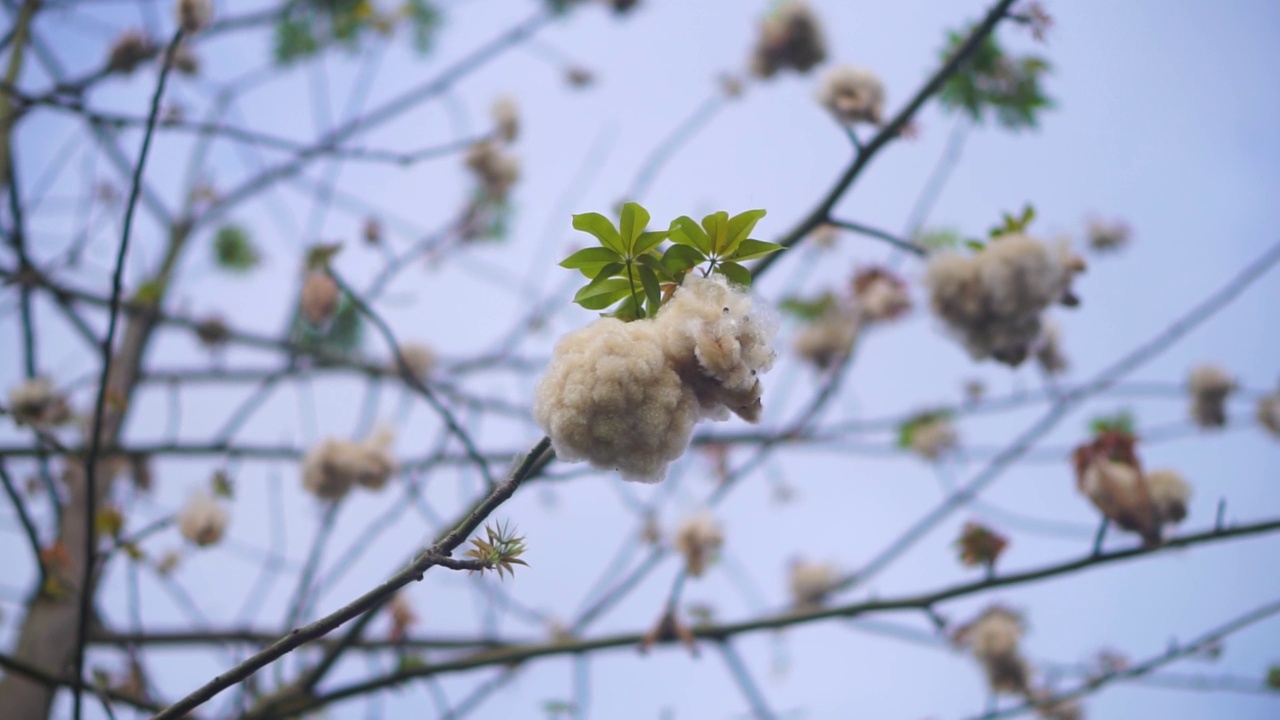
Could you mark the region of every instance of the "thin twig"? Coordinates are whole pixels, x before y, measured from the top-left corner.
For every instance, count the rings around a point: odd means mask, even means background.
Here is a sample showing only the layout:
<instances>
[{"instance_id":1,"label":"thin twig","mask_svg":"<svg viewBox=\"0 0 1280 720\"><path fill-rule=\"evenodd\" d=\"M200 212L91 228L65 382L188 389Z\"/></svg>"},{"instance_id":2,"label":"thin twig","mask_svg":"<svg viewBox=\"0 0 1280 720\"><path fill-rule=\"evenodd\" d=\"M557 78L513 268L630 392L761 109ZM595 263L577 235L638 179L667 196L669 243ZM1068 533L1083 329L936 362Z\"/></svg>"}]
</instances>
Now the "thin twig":
<instances>
[{"instance_id":1,"label":"thin twig","mask_svg":"<svg viewBox=\"0 0 1280 720\"><path fill-rule=\"evenodd\" d=\"M96 467L102 440L102 429L109 389L109 380L119 314L118 310L123 290L123 276L134 216L142 184L142 177L154 133L166 82L173 65L173 56L185 33L179 28L165 50L165 63L160 72L152 98L148 119L132 180L131 187L125 210L121 239L116 257L112 281L111 307L107 331L102 348L103 366L91 430L90 449L85 461L86 473L85 560L79 598L80 610L77 630L76 677L83 677L84 663L92 601L92 586L96 565L97 536L96 527ZM82 717L82 690L78 685L75 690L74 715L77 720Z\"/></svg>"}]
</instances>

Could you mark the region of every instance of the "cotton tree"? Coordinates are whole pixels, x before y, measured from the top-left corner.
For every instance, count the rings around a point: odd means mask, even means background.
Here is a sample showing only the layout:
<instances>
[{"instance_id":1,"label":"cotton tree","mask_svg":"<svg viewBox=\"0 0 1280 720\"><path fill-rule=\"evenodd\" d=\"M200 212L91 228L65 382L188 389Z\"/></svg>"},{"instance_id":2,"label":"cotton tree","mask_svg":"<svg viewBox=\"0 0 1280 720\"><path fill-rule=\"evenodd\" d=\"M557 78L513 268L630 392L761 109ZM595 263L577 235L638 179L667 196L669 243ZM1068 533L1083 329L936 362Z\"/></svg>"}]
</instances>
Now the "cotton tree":
<instances>
[{"instance_id":1,"label":"cotton tree","mask_svg":"<svg viewBox=\"0 0 1280 720\"><path fill-rule=\"evenodd\" d=\"M1268 572L1280 529L1280 496L1271 485L1280 420L1274 349L1255 328L1276 303L1274 237L1251 237L1216 246L1195 233L1270 228L1268 210L1219 200L1251 222L1214 217L1214 201L1170 207L1177 178L1151 163L1166 114L1210 118L1199 95L1173 93L1155 114L1142 89L1162 87L1165 58L1129 56L1101 40L1119 10L1023 2L891 4L586 1L154 3L7 2L0 135L4 360L0 474L6 492L0 703L7 717L817 717L871 715L1075 718L1116 714L1265 716L1276 708L1280 658L1262 642L1280 610ZM1189 139L1184 170L1209 186L1231 144L1208 131ZM1231 111L1265 118L1268 106L1232 97ZM1213 42L1254 38L1205 26ZM1075 80L1093 62L1115 76Z\"/></svg>"}]
</instances>

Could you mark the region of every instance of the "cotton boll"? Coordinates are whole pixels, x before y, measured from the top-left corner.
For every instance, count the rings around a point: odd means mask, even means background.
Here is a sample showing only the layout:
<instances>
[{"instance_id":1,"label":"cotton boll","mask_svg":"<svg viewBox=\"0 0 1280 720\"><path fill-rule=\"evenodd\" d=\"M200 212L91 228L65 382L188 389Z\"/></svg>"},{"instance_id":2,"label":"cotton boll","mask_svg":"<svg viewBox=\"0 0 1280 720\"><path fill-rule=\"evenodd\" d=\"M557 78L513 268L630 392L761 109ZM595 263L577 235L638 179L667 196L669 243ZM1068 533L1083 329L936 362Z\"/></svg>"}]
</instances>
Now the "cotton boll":
<instances>
[{"instance_id":1,"label":"cotton boll","mask_svg":"<svg viewBox=\"0 0 1280 720\"><path fill-rule=\"evenodd\" d=\"M857 314L846 310L835 309L800 328L794 337L792 346L795 353L820 370L825 370L834 366L850 354L853 348L860 330Z\"/></svg>"},{"instance_id":2,"label":"cotton boll","mask_svg":"<svg viewBox=\"0 0 1280 720\"><path fill-rule=\"evenodd\" d=\"M1159 525L1150 491L1139 469L1132 465L1107 459L1100 456L1094 458L1085 468L1078 481L1081 492L1108 518L1124 529L1140 534L1150 547L1160 544Z\"/></svg>"},{"instance_id":3,"label":"cotton boll","mask_svg":"<svg viewBox=\"0 0 1280 720\"><path fill-rule=\"evenodd\" d=\"M757 77L764 79L770 78L782 69L792 69L801 73L806 72L826 59L826 46L820 21L807 3L800 0L782 0L761 23L760 32L751 59L751 72Z\"/></svg>"},{"instance_id":4,"label":"cotton boll","mask_svg":"<svg viewBox=\"0 0 1280 720\"><path fill-rule=\"evenodd\" d=\"M835 568L831 564L798 560L792 563L790 571L790 589L793 602L797 609L807 610L819 608L839 583L839 577Z\"/></svg>"},{"instance_id":5,"label":"cotton boll","mask_svg":"<svg viewBox=\"0 0 1280 720\"><path fill-rule=\"evenodd\" d=\"M675 549L684 557L687 571L690 577L701 577L724 542L723 532L710 513L704 512L686 519L678 528L674 540Z\"/></svg>"},{"instance_id":6,"label":"cotton boll","mask_svg":"<svg viewBox=\"0 0 1280 720\"><path fill-rule=\"evenodd\" d=\"M859 271L853 278L853 294L861 317L869 322L883 322L897 318L909 311L911 307L911 300L905 281L887 269L876 267L871 267Z\"/></svg>"},{"instance_id":7,"label":"cotton boll","mask_svg":"<svg viewBox=\"0 0 1280 720\"><path fill-rule=\"evenodd\" d=\"M1050 246L1021 234L997 236L978 256L980 280L987 292L989 310L998 316L1011 317L1033 309L1037 312L1060 301L1067 293L1079 262L1063 242Z\"/></svg>"},{"instance_id":8,"label":"cotton boll","mask_svg":"<svg viewBox=\"0 0 1280 720\"><path fill-rule=\"evenodd\" d=\"M304 489L322 500L334 501L339 500L347 494L365 469L367 454L366 450L357 444L342 439L328 439L313 448L304 459L302 473Z\"/></svg>"},{"instance_id":9,"label":"cotton boll","mask_svg":"<svg viewBox=\"0 0 1280 720\"><path fill-rule=\"evenodd\" d=\"M818 102L843 124L850 125L861 122L880 125L885 93L883 84L878 76L866 69L847 65L843 65L831 69L824 77L817 95Z\"/></svg>"},{"instance_id":10,"label":"cotton boll","mask_svg":"<svg viewBox=\"0 0 1280 720\"><path fill-rule=\"evenodd\" d=\"M1145 479L1152 502L1162 522L1175 525L1185 519L1192 488L1183 477L1174 470L1164 469L1147 473Z\"/></svg>"},{"instance_id":11,"label":"cotton boll","mask_svg":"<svg viewBox=\"0 0 1280 720\"><path fill-rule=\"evenodd\" d=\"M1027 693L1030 673L1028 666L1020 651L1019 645L1024 632L1023 621L1018 613L1000 606L993 606L985 611L977 620L962 628L957 634L957 642L968 647L985 672L991 689L996 692L1022 694Z\"/></svg>"},{"instance_id":12,"label":"cotton boll","mask_svg":"<svg viewBox=\"0 0 1280 720\"><path fill-rule=\"evenodd\" d=\"M550 438L558 457L568 462L587 461L599 469L618 469L625 479L655 483L663 478L670 463L682 455L698 418L724 419L731 411L752 422L758 419L761 408L759 374L769 369L775 356L771 344L775 326L772 316L753 309L750 297L718 275L712 278L688 278L654 318L627 323L606 317L564 337L556 346L550 366L537 386L533 418Z\"/></svg>"},{"instance_id":13,"label":"cotton boll","mask_svg":"<svg viewBox=\"0 0 1280 720\"><path fill-rule=\"evenodd\" d=\"M772 342L776 329L776 320L770 311L753 307L753 299L742 289L732 285L720 274L706 278L688 277L661 310L655 320L667 358L685 382L695 391L704 416L713 419L725 419L730 410L748 422L758 422L762 408L761 399L763 389L758 375L770 369L776 357Z\"/></svg>"},{"instance_id":14,"label":"cotton boll","mask_svg":"<svg viewBox=\"0 0 1280 720\"><path fill-rule=\"evenodd\" d=\"M309 272L304 281L300 297L300 307L303 314L312 324L321 325L331 319L336 311L340 297L340 289L335 280L326 272L317 270Z\"/></svg>"},{"instance_id":15,"label":"cotton boll","mask_svg":"<svg viewBox=\"0 0 1280 720\"><path fill-rule=\"evenodd\" d=\"M212 18L213 12L212 0L177 0L175 11L178 23L184 33L191 34L197 33L208 25Z\"/></svg>"},{"instance_id":16,"label":"cotton boll","mask_svg":"<svg viewBox=\"0 0 1280 720\"><path fill-rule=\"evenodd\" d=\"M550 367L537 385L533 418L551 439L558 458L568 462L587 461L599 469L621 471L624 479L653 483L664 478L669 464L683 454L698 416L698 398L669 364L655 320L626 323L613 318L602 318L566 336L556 345Z\"/></svg>"},{"instance_id":17,"label":"cotton boll","mask_svg":"<svg viewBox=\"0 0 1280 720\"><path fill-rule=\"evenodd\" d=\"M419 343L405 343L400 346L400 357L408 367L413 375L420 380L425 380L437 364L437 358L434 352L429 346ZM388 371L398 375L400 371L399 364L393 361L389 364Z\"/></svg>"},{"instance_id":18,"label":"cotton boll","mask_svg":"<svg viewBox=\"0 0 1280 720\"><path fill-rule=\"evenodd\" d=\"M1198 366L1191 372L1188 382L1188 387L1191 397L1191 417L1201 428L1216 428L1224 426L1227 420L1225 405L1226 398L1237 389L1236 381L1221 367L1206 364Z\"/></svg>"},{"instance_id":19,"label":"cotton boll","mask_svg":"<svg viewBox=\"0 0 1280 720\"><path fill-rule=\"evenodd\" d=\"M520 176L520 163L516 156L503 152L495 142L482 141L470 146L465 157L465 164L478 179L484 192L494 200L504 200Z\"/></svg>"},{"instance_id":20,"label":"cotton boll","mask_svg":"<svg viewBox=\"0 0 1280 720\"><path fill-rule=\"evenodd\" d=\"M106 68L108 72L116 72L124 74L130 74L142 63L156 52L156 47L149 37L137 30L125 30L113 43L110 49Z\"/></svg>"},{"instance_id":21,"label":"cotton boll","mask_svg":"<svg viewBox=\"0 0 1280 720\"><path fill-rule=\"evenodd\" d=\"M1061 334L1057 321L1047 318L1042 321L1041 335L1036 344L1035 353L1035 360L1045 373L1052 375L1057 375L1065 372L1068 364L1062 348Z\"/></svg>"},{"instance_id":22,"label":"cotton boll","mask_svg":"<svg viewBox=\"0 0 1280 720\"><path fill-rule=\"evenodd\" d=\"M57 391L51 380L46 377L36 377L24 381L10 389L8 399L10 412L18 425L58 425L71 420L71 412L66 398Z\"/></svg>"},{"instance_id":23,"label":"cotton boll","mask_svg":"<svg viewBox=\"0 0 1280 720\"><path fill-rule=\"evenodd\" d=\"M1118 220L1114 221L1095 220L1089 222L1086 234L1089 247L1094 251L1101 254L1118 251L1129 244L1131 234L1131 230L1127 223Z\"/></svg>"},{"instance_id":24,"label":"cotton boll","mask_svg":"<svg viewBox=\"0 0 1280 720\"><path fill-rule=\"evenodd\" d=\"M206 547L218 543L222 538L229 520L228 512L213 497L203 492L197 492L192 494L187 503L177 517L177 525L182 536L189 542L200 547Z\"/></svg>"},{"instance_id":25,"label":"cotton boll","mask_svg":"<svg viewBox=\"0 0 1280 720\"><path fill-rule=\"evenodd\" d=\"M398 468L391 450L394 440L394 432L385 425L375 430L361 445L364 455L363 461L358 469L355 481L362 486L371 490L379 490L386 486L389 480Z\"/></svg>"},{"instance_id":26,"label":"cotton boll","mask_svg":"<svg viewBox=\"0 0 1280 720\"><path fill-rule=\"evenodd\" d=\"M1084 269L1083 261L1063 242L1050 246L1022 235L1012 234L997 237L980 253L966 257L944 252L931 258L926 275L926 284L931 292L931 308L953 334L958 337L975 361L990 357L1015 367L1025 360L1042 331L1041 313L1053 303L1073 304L1077 302L1070 288L1073 277Z\"/></svg>"}]
</instances>

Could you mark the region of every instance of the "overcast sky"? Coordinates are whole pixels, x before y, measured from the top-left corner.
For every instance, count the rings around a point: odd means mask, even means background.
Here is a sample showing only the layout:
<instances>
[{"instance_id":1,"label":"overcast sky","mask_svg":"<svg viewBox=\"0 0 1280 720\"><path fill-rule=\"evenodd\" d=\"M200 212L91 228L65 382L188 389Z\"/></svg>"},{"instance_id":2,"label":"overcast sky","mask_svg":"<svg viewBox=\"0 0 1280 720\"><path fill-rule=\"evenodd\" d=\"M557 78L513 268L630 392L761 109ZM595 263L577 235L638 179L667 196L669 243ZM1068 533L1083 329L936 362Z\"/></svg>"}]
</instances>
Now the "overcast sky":
<instances>
[{"instance_id":1,"label":"overcast sky","mask_svg":"<svg viewBox=\"0 0 1280 720\"><path fill-rule=\"evenodd\" d=\"M1085 381L1172 322L1280 239L1280 95L1274 92L1280 6L1262 0L1188 3L1048 2L1054 24L1043 46L1012 25L998 31L1008 48L1044 54L1054 66L1046 87L1057 105L1037 131L1015 136L992 127L973 127L928 224L978 234L1028 201L1038 209L1035 233L1081 240L1087 217L1121 217L1134 228L1134 244L1118 256L1095 259L1077 286L1081 308L1055 311L1072 365L1066 381ZM764 2L646 0L627 18L584 7L468 77L445 101L428 103L361 137L364 147L410 150L485 131L491 99L508 92L520 103L522 174L509 239L404 269L377 306L403 340L425 341L449 359L491 349L542 297L561 292L555 316L519 353L545 359L554 338L592 319L562 293L571 274L554 265L577 244L568 214L609 209L624 196L647 157L694 109L715 95L721 72L742 72ZM844 449L783 448L716 509L727 530L725 562L686 589L685 600L711 603L719 620L745 619L786 605L786 565L795 556L825 559L851 571L868 560L1044 412L1043 406L963 422L964 457L935 468L909 456ZM1037 662L1079 664L1106 647L1141 660L1280 595L1276 538L1218 544L945 604L938 611L961 622L995 599L1025 610L1030 628L1025 651ZM379 207L393 246L401 248L446 223L471 189L454 156L405 168L372 163L316 163L303 182L335 178L349 201L321 209L291 182L228 217L250 228L266 262L248 278L229 278L213 266L206 229L180 268L173 305L199 315L217 310L243 330L279 334L289 318L300 250L315 241L346 241L335 267L362 287L379 267L380 255L357 242L367 203ZM765 207L758 237L778 237L806 214L851 158L848 139L812 100L818 76L786 74L726 104L660 173L643 199L656 219ZM743 639L737 645L775 711L808 718L962 718L982 712L987 695L976 663L935 643L909 642L845 622L827 622ZM981 518L1013 539L1000 567L1015 571L1079 556L1090 548L1097 514L1077 492L1065 457L1093 416L1128 407L1142 429L1186 425L1184 398L1101 398L1066 417L1033 454L990 485L980 509L953 514L884 573L838 600L928 591L976 576L957 565L951 543L966 520ZM706 457L691 451L665 485L644 489L603 474L523 490L498 513L528 536L530 566L497 586L524 605L568 622L621 547L637 545L630 506L660 498L663 527L700 508L711 488ZM232 462L237 488L228 547L189 557L174 576L212 628L243 622L247 606L259 627L279 629L322 510L302 492L293 462ZM528 0L446 2L446 29L431 57L418 60L401 37L386 51L336 55L264 82L240 100L227 121L304 141L395 96L539 9ZM842 393L822 421L878 417L960 400L963 381L981 377L994 395L1042 385L1035 370L972 363L927 314L920 262L903 260L918 307L907 319L864 337ZM884 79L892 111L936 68L945 31L982 16L982 1L815 2L827 30L830 60L870 67ZM1252 424L1253 405L1233 402L1228 429L1145 446L1145 465L1177 468L1195 485L1186 532L1210 527L1221 498L1229 521L1246 522L1280 515L1279 445ZM718 653L708 646L697 660L677 648L608 651L591 660L589 718L731 718L748 709ZM1280 381L1280 344L1274 335L1280 285L1274 274L1128 379L1179 384L1196 362L1218 361L1256 392ZM919 116L919 138L886 149L838 205L839 216L900 232L957 122L932 103ZM237 437L246 443L302 445L355 431L364 383L339 376L276 391ZM1280 714L1277 697L1130 685L1118 685L1086 700L1088 718L1269 718ZM118 28L170 26L167 6L147 4L46 12L36 30L73 75L96 67ZM791 251L756 289L767 300L840 286L852 267L888 258L886 246L847 234L833 251ZM431 531L422 509L400 513L312 608L311 618L336 609L395 570ZM267 63L270 37L261 33L222 36L196 46L205 70L199 80L177 79L170 95L198 118L218 87ZM434 570L410 591L426 634L474 633L486 619L479 580ZM94 177L118 179L103 157L55 175L45 210L31 216L32 240L46 258L58 254L82 222L75 202ZM572 661L533 661L472 718L536 717L545 700L572 700ZM1280 618L1231 638L1217 662L1185 661L1174 671L1260 678L1279 658ZM647 630L656 619L679 565L669 557L631 596L592 625L586 635ZM213 458L161 462L154 497L139 504L131 528L170 513L223 462ZM32 184L81 131L50 112L21 126L17 153L22 177ZM401 424L397 447L405 457L424 455L436 440L439 423L426 406L388 385L379 396L378 417ZM197 442L214 432L254 386L194 388L182 396L181 437ZM94 368L79 339L42 303L41 369L68 383ZM166 698L176 698L228 666L229 653L156 653L150 668ZM327 555L326 570L382 514L408 502L397 487L345 501ZM815 375L789 357L765 378L766 428L786 422L817 386ZM192 608L148 572L141 575L143 626L159 630L192 624ZM146 177L174 205L191 141L168 133L158 139ZM95 214L85 265L72 277L105 289L119 218ZM426 480L427 505L441 518L451 518L478 487L474 473L443 472ZM138 397L129 431L135 440L168 439L169 395L154 385ZM518 418L476 422L477 439L495 450L527 449L541 434L529 421ZM97 106L140 114L155 77L147 70L89 96ZM200 368L210 362L186 333L161 335L148 361L156 368ZM210 155L210 183L233 187L266 158L223 143ZM10 644L33 568L25 558L5 577L2 644ZM535 376L476 375L468 389L527 405ZM113 626L130 626L127 571L116 563L99 602ZM382 717L431 717L434 706L425 683L386 696ZM0 317L0 384L9 387L21 374L16 314ZM128 277L135 282L158 257L159 227L148 218L135 234ZM286 574L262 595L254 583L266 548L285 554ZM446 677L443 688L454 704L496 671ZM6 507L0 541L6 558L25 556L24 540ZM498 627L515 638L545 637L545 628L514 613ZM335 685L393 665L351 660L331 676ZM563 81L565 61L591 69L597 84L575 91ZM237 348L223 362L268 367L271 355ZM917 613L876 619L927 632L928 619ZM367 717L364 702L332 706L329 718ZM49 77L33 64L23 86L41 89ZM224 1L223 18L266 4ZM156 554L180 543L172 531L152 540ZM774 502L778 482L796 488L790 504ZM383 358L387 347L370 334L366 351ZM271 529L284 507L283 543ZM0 441L26 438L5 424ZM856 440L884 448L891 435ZM742 431L738 420L707 431ZM1113 533L1113 548L1135 543Z\"/></svg>"}]
</instances>

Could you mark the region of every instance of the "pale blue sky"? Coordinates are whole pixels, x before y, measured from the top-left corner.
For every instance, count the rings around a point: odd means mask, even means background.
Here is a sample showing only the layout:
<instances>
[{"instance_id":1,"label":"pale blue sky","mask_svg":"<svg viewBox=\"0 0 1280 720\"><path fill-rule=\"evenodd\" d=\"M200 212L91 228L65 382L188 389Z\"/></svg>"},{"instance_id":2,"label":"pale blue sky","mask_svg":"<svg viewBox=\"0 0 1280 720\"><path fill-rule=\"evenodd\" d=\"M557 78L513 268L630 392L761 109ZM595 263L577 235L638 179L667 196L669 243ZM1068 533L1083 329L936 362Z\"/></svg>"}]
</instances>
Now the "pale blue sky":
<instances>
[{"instance_id":1,"label":"pale blue sky","mask_svg":"<svg viewBox=\"0 0 1280 720\"><path fill-rule=\"evenodd\" d=\"M1074 380L1086 379L1162 328L1280 238L1280 142L1275 84L1280 7L1272 3L1059 2L1047 4L1056 22L1043 47L1013 26L999 31L1006 46L1045 54L1056 67L1046 87L1059 105L1033 134L975 128L930 221L976 234L1028 200L1040 211L1035 230L1077 239L1089 215L1121 216L1134 227L1135 243L1120 256L1096 259L1078 285L1082 308L1059 312ZM485 129L490 99L507 91L520 102L522 176L511 240L403 272L379 307L404 340L425 340L451 358L489 348L533 302L567 278L555 264L574 242L567 213L607 209L623 195L646 156L714 90L718 73L743 67L763 1L646 2L627 19L586 7L469 77L447 102L428 104L366 135L367 147L414 149ZM785 603L786 562L801 554L855 569L943 498L936 471L911 457L785 448L722 504L729 563L687 588L686 600L712 601L721 619L741 619ZM1027 610L1031 658L1072 664L1107 646L1140 659L1280 595L1273 538L1176 553L939 607L961 621L996 599ZM849 142L812 99L818 76L785 75L730 103L663 171L644 200L656 219L713 210L769 209L759 235L778 236L807 211L849 160ZM870 634L831 622L742 640L738 645L775 711L805 710L805 718L961 718L982 712L986 695L977 665L961 654ZM705 459L691 452L668 485L645 490L602 475L523 491L499 513L527 533L530 565L501 587L526 605L569 618L634 525L622 499L672 495L661 516L668 528L710 491ZM254 230L268 263L250 278L227 280L209 262L207 231L184 262L173 306L200 314L217 309L241 328L274 334L288 318L299 249L316 240L347 239L338 272L363 281L379 259L356 242L363 215L334 208L322 216L288 188L230 215ZM957 400L964 378L983 377L994 394L1041 384L1034 370L972 364L927 314L918 284L914 314L865 338L844 389L824 420L879 416ZM827 29L831 60L869 66L885 79L890 109L897 109L935 66L944 30L980 16L986 3L912 0L892 3L814 1ZM259 565L234 550L270 546L271 488L282 488L289 562L300 562L320 515L288 463L239 464L231 550L193 557L176 575L214 625L236 619ZM747 707L716 651L697 660L669 648L643 658L628 650L606 652L592 661L590 718L742 718ZM1209 526L1219 498L1227 498L1227 519L1243 522L1280 515L1277 443L1251 426L1252 405L1238 403L1228 432L1148 447L1146 464L1179 468L1195 486L1187 530ZM1250 389L1271 389L1280 377L1280 346L1273 333L1280 283L1269 275L1212 322L1131 376L1176 384L1201 360L1222 362ZM1063 461L1017 465L982 495L990 503L1054 523L1054 536L990 520L1014 540L1002 567L1026 568L1077 556L1089 548L1095 517ZM360 62L340 55L262 86L243 101L233 121L306 141L345 114ZM341 166L340 187L406 218L411 228L387 221L397 247L445 222L470 189L451 158L408 168L352 163ZM843 217L899 231L955 122L930 104L920 116L921 138L888 148L837 207ZM383 56L362 108L376 106L537 9L527 0L447 2L447 29L430 61L415 61L400 40ZM356 380L316 381L313 412L293 390L278 392L238 437L251 442L309 444L324 435L351 433L364 389ZM1277 698L1132 686L1117 686L1085 701L1089 718L1267 718L1280 712ZM957 566L950 543L971 513L961 511L923 538L897 565L843 599L931 590L974 576ZM769 300L842 283L853 265L884 259L885 247L846 235L836 251L793 251L757 289ZM133 7L105 5L90 12L49 13L39 30L73 73L95 67L114 28L142 23ZM314 610L326 613L384 578L427 533L418 514L402 515ZM410 590L428 634L473 632L481 620L472 580L436 571ZM558 659L534 662L472 717L534 717L543 700L571 697L572 664ZM263 65L268 37L218 38L198 47L207 76L177 81L171 97L206 103L212 86ZM1278 656L1279 619L1232 638L1220 662L1183 662L1178 670L1258 677ZM1063 421L1042 446L1065 449L1079 441L1089 416L1128 405L1144 428L1183 421L1183 398L1098 401ZM670 558L634 594L592 627L588 634L644 630L655 620L677 566ZM985 417L960 426L974 459L947 467L951 481L969 479L981 466L981 448L997 447L1036 419L1037 410ZM183 438L208 437L250 388L189 391L183 402ZM226 667L226 655L169 653L151 664L160 687L173 698ZM22 126L18 159L29 182L57 155L71 126L48 114ZM812 374L788 358L766 378L767 423L787 420L815 385ZM157 492L136 523L166 514L208 477L212 462L162 463ZM327 558L336 558L374 517L403 500L394 492L349 499ZM41 366L62 380L91 369L79 340L60 329L42 339ZM162 135L147 176L172 202L184 172L188 139ZM131 430L137 438L164 439L168 396L158 387L139 397ZM138 113L155 75L142 72L91 97L95 105ZM144 621L161 629L191 622L162 586L144 576ZM103 287L119 221L103 216L80 278ZM476 432L492 448L527 448L539 435L529 423L487 419ZM188 336L162 336L150 359L159 368L189 367L206 361ZM413 407L397 448L416 457L435 440L436 421L420 402ZM448 518L476 479L446 473L427 484L430 506ZM527 404L533 381L506 373L475 377L471 390ZM57 252L77 216L52 210L32 220L36 247ZM522 352L541 358L555 337L592 317L567 303ZM414 685L387 697L384 717L432 717L426 686ZM211 157L213 181L223 188L246 176L243 155L224 144ZM585 92L568 89L550 56L561 53L597 73L598 83ZM124 565L116 565L101 602L109 618L127 623ZM130 267L134 279L158 254L156 225L140 225ZM292 573L267 596L259 625L279 625L292 592ZM2 644L20 615L13 596L32 571L7 576ZM444 686L454 703L490 672L447 678ZM770 477L785 477L799 495L783 508L771 502ZM84 182L71 170L51 194L68 208ZM0 355L4 387L21 373L16 348ZM225 360L262 367L271 357L236 349ZM400 393L384 387L381 416L397 418ZM9 558L26 550L8 522L1 538ZM366 717L361 702L332 707L329 718ZM346 662L331 682L365 676L364 662ZM508 618L502 629L529 638L539 629ZM10 314L0 320L5 346L19 335ZM223 17L257 7L235 1L218 7ZM925 630L924 617L884 617ZM900 267L914 281L923 268L910 259ZM49 327L63 327L46 304L39 309ZM157 551L178 543L172 532L155 540Z\"/></svg>"}]
</instances>

